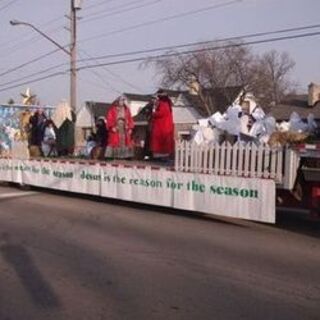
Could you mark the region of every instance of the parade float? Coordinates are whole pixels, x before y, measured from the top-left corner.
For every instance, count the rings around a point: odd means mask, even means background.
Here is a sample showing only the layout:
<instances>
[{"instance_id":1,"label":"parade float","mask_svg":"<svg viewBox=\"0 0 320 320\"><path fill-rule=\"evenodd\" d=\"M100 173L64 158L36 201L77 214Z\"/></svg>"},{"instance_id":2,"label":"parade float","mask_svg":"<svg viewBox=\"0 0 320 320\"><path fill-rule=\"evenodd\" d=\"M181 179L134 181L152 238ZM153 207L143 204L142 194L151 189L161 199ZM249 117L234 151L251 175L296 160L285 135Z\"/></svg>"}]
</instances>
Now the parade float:
<instances>
[{"instance_id":1,"label":"parade float","mask_svg":"<svg viewBox=\"0 0 320 320\"><path fill-rule=\"evenodd\" d=\"M29 158L28 134L30 127L30 118L34 112L40 108L43 110L47 118L51 117L54 110L54 106L40 106L37 102L37 96L28 88L25 93L21 93L22 99L21 104L12 103L0 105L0 152L1 156L8 156L14 158Z\"/></svg>"},{"instance_id":2,"label":"parade float","mask_svg":"<svg viewBox=\"0 0 320 320\"><path fill-rule=\"evenodd\" d=\"M283 201L282 191L296 191L298 180L301 190L308 190L307 199L301 194L295 197L300 199L303 206L317 213L319 209L319 174L320 144L315 140L309 144L305 143L307 136L304 132L276 128L274 121L258 112L254 134L240 135L239 130L233 131L242 125L233 114L237 106L231 106L229 112L223 115L214 115L209 119L204 119L195 130L194 138L190 141L176 141L174 165L169 166L151 162L132 161L101 161L71 157L57 158L28 157L27 153L19 152L4 155L0 160L0 180L39 187L153 205L236 218L272 223L276 222L276 200ZM22 114L32 110L33 105L19 106L19 118L13 109L3 112L15 115L16 122L10 122L10 129L18 130L19 134L14 134L12 145L18 142L26 144ZM302 124L295 114L288 125L291 129ZM305 131L316 124L311 121ZM6 131L9 122L5 122ZM5 109L13 107L1 106ZM221 142L221 135L225 138ZM47 112L54 111L49 108Z\"/></svg>"}]
</instances>

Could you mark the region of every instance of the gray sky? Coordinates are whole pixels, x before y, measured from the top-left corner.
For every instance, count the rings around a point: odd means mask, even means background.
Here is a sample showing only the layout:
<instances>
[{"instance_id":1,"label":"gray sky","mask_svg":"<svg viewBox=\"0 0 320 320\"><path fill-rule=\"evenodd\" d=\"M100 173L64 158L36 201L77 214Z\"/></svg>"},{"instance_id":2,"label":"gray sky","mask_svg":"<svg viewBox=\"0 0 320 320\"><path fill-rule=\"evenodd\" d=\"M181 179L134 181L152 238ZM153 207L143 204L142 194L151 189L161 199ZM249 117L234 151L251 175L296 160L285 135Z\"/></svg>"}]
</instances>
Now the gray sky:
<instances>
[{"instance_id":1,"label":"gray sky","mask_svg":"<svg viewBox=\"0 0 320 320\"><path fill-rule=\"evenodd\" d=\"M79 12L78 31L78 39L79 59L161 47L247 34L317 24L319 20L320 0L199 0L195 1L187 0L83 0L83 9ZM1 91L5 88L28 80L18 80L24 77L56 65L65 64L58 68L39 74L35 78L45 76L68 68L68 56L62 51L58 51L35 63L10 73L9 70L56 49L52 44L29 28L22 26L9 26L9 20L16 19L29 22L40 28L62 45L69 44L69 33L65 28L68 24L68 19L64 15L70 11L70 0L0 0L0 74L7 73L0 76L0 102L5 103L12 97L17 102L21 101L20 92L24 92L28 86L36 93L43 104L56 104L63 99L69 99L69 78L68 74L51 78L35 83ZM81 104L84 100L111 101L122 92L148 93L154 92L158 85L159 79L151 67L143 68L140 63L131 63L79 71L78 98ZM296 66L292 76L300 84L300 91L306 91L307 84L311 82L320 82L320 36L256 45L252 47L258 53L272 49L287 51L296 62ZM199 12L178 18L167 19L165 18L191 12ZM320 31L319 27L310 31ZM102 62L121 59L114 58ZM149 22L149 25L136 27Z\"/></svg>"}]
</instances>

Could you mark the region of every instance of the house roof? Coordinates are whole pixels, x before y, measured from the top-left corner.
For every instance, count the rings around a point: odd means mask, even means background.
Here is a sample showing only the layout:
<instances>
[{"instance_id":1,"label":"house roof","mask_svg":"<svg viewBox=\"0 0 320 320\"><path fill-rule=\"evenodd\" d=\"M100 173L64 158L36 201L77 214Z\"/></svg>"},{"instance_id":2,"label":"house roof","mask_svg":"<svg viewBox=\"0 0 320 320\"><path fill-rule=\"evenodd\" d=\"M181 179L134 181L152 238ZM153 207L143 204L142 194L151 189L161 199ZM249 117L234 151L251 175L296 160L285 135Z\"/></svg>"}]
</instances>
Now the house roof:
<instances>
[{"instance_id":1,"label":"house roof","mask_svg":"<svg viewBox=\"0 0 320 320\"><path fill-rule=\"evenodd\" d=\"M316 120L320 120L320 102L316 103L313 107L308 106L308 95L303 94L301 95L292 95L288 96L279 104L270 107L265 109L266 112L271 114L277 121L284 120L289 120L291 113L295 112L299 114L301 118L306 119L310 113L314 114Z\"/></svg>"},{"instance_id":2,"label":"house roof","mask_svg":"<svg viewBox=\"0 0 320 320\"><path fill-rule=\"evenodd\" d=\"M173 119L175 124L196 124L198 119L202 118L202 117L196 109L192 107L182 106L177 106L172 108L173 112Z\"/></svg>"},{"instance_id":3,"label":"house roof","mask_svg":"<svg viewBox=\"0 0 320 320\"><path fill-rule=\"evenodd\" d=\"M219 88L207 89L204 94L206 95L212 99L213 103L219 110L220 111L225 111L227 107L231 104L236 100L243 90L243 86L229 86L231 87Z\"/></svg>"},{"instance_id":4,"label":"house roof","mask_svg":"<svg viewBox=\"0 0 320 320\"><path fill-rule=\"evenodd\" d=\"M148 120L148 118L152 111L153 105L150 103L148 103L139 111L137 115L133 117L135 123L139 123L143 124L147 122Z\"/></svg>"},{"instance_id":5,"label":"house roof","mask_svg":"<svg viewBox=\"0 0 320 320\"><path fill-rule=\"evenodd\" d=\"M201 119L202 117L197 111L197 110L192 107L182 106L173 106L172 111L173 109L173 119L175 124L196 124L198 119ZM147 123L147 116L143 111L141 112L140 112L133 118L136 124L138 124L143 125Z\"/></svg>"},{"instance_id":6,"label":"house roof","mask_svg":"<svg viewBox=\"0 0 320 320\"><path fill-rule=\"evenodd\" d=\"M150 101L155 94L138 94L128 93L124 93L124 94L129 100L134 101L141 101L146 102ZM177 98L181 93L185 93L188 91L184 91L174 90L164 89L165 93L166 91L168 95L170 98Z\"/></svg>"},{"instance_id":7,"label":"house roof","mask_svg":"<svg viewBox=\"0 0 320 320\"><path fill-rule=\"evenodd\" d=\"M193 94L186 90L165 90L174 103L180 95L186 100L186 105L182 106L174 105L173 110L175 123L195 123L197 119L207 115L203 107L203 102L199 95ZM231 87L208 89L204 89L202 93L204 97L213 110L218 111L225 112L228 106L229 106L236 100L244 88L240 86L235 86ZM145 101L150 101L151 95L141 95L125 94L128 98L132 96L132 100ZM146 115L142 109L133 119L137 122L147 122Z\"/></svg>"},{"instance_id":8,"label":"house roof","mask_svg":"<svg viewBox=\"0 0 320 320\"><path fill-rule=\"evenodd\" d=\"M137 101L146 102L150 101L153 95L149 94L138 94L128 93L124 93L124 94L127 98L128 99L132 101Z\"/></svg>"},{"instance_id":9,"label":"house roof","mask_svg":"<svg viewBox=\"0 0 320 320\"><path fill-rule=\"evenodd\" d=\"M207 99L210 103L214 104L216 108L219 108L219 111L224 111L228 106L234 102L244 88L241 86L231 86L227 87L208 88L203 90L202 93L205 99ZM196 95L190 94L188 90L175 90L165 89L165 90L170 98L177 98L182 94L190 103L190 105L194 105L198 106L203 104L199 96L200 95ZM123 93L128 99L138 101L150 101L153 95L151 94L147 94L145 95L141 94Z\"/></svg>"},{"instance_id":10,"label":"house roof","mask_svg":"<svg viewBox=\"0 0 320 320\"><path fill-rule=\"evenodd\" d=\"M230 87L219 88L221 87L203 89L202 94L203 98L211 108L211 112L219 111L224 113L228 106L230 106L236 100L243 90L243 86L228 86ZM187 101L189 106L192 106L205 116L207 116L206 110L204 110L203 105L203 101L198 94L192 94L186 90L182 91L174 90L166 90L169 96L176 99L179 95L183 95L183 96Z\"/></svg>"},{"instance_id":11,"label":"house roof","mask_svg":"<svg viewBox=\"0 0 320 320\"><path fill-rule=\"evenodd\" d=\"M87 103L86 101L86 106L91 113L94 118L96 119L103 116L104 118L106 114L108 109L110 108L112 104L111 103L107 103L99 102L88 101Z\"/></svg>"},{"instance_id":12,"label":"house roof","mask_svg":"<svg viewBox=\"0 0 320 320\"><path fill-rule=\"evenodd\" d=\"M176 98L181 94L183 94L187 92L188 91L172 90L168 89L164 89L165 92L167 92L168 96L172 98Z\"/></svg>"},{"instance_id":13,"label":"house roof","mask_svg":"<svg viewBox=\"0 0 320 320\"><path fill-rule=\"evenodd\" d=\"M220 111L222 113L226 111L227 107L231 105L238 97L244 88L240 86L236 86L234 87L216 88L208 89L204 89L202 93L203 98L210 107L212 112ZM203 101L199 95L193 95L186 91L185 95L188 101L189 100L191 105L195 106L198 110L202 110L204 113L203 106Z\"/></svg>"},{"instance_id":14,"label":"house roof","mask_svg":"<svg viewBox=\"0 0 320 320\"><path fill-rule=\"evenodd\" d=\"M155 94L138 94L128 93L124 93L124 94L129 100L133 101L146 102L150 101ZM188 92L186 91L182 91L165 89L165 90L170 98L173 99L177 99L180 94L184 94Z\"/></svg>"}]
</instances>

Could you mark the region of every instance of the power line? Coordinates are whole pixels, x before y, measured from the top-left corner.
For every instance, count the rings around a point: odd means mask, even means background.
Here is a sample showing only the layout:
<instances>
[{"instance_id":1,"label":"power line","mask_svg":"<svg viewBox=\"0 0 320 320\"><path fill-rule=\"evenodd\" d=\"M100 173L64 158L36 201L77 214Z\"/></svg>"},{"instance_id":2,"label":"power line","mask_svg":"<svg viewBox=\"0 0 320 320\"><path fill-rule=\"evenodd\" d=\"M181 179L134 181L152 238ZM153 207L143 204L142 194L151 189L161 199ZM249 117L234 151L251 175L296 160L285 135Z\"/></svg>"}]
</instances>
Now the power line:
<instances>
[{"instance_id":1,"label":"power line","mask_svg":"<svg viewBox=\"0 0 320 320\"><path fill-rule=\"evenodd\" d=\"M255 33L239 36L224 38L216 40L203 41L172 46L161 47L143 50L114 54L105 55L96 57L91 57L87 59L80 59L76 62L82 62L95 60L96 61L105 59L112 58L148 53L160 51L177 49L187 47L203 45L211 43L223 42L235 40L240 40L248 38L264 36L269 35L289 32L306 30L310 29L319 28L320 24L311 25L282 29L278 30ZM37 62L42 59L58 51L56 48L55 50L34 59L23 64L10 69L0 74L2 76L10 73L20 69L30 64Z\"/></svg>"},{"instance_id":2,"label":"power line","mask_svg":"<svg viewBox=\"0 0 320 320\"><path fill-rule=\"evenodd\" d=\"M15 3L16 2L19 0L13 0L11 1L5 5L1 7L0 6L0 11L3 11L4 10Z\"/></svg>"},{"instance_id":3,"label":"power line","mask_svg":"<svg viewBox=\"0 0 320 320\"><path fill-rule=\"evenodd\" d=\"M7 74L11 73L20 69L28 65L32 64L41 60L51 55L56 52L60 51L60 49L56 49L54 50L49 52L38 57L28 61L22 64L7 70L4 72L0 74L0 76L3 76Z\"/></svg>"},{"instance_id":4,"label":"power line","mask_svg":"<svg viewBox=\"0 0 320 320\"><path fill-rule=\"evenodd\" d=\"M206 12L210 10L216 9L228 6L244 1L245 0L233 0L227 2L213 5L205 7L200 9L189 11L182 13L170 16L164 17L158 19L152 20L127 27L106 33L91 37L86 38L79 41L80 42L86 42L102 38L107 37L111 35L118 34L126 31L130 31L143 27L151 25L158 23L163 23L163 22L172 20L184 17L201 13Z\"/></svg>"},{"instance_id":5,"label":"power line","mask_svg":"<svg viewBox=\"0 0 320 320\"><path fill-rule=\"evenodd\" d=\"M50 74L46 76L42 77L32 80L20 83L16 85L7 87L2 89L0 89L0 92L2 92L15 88L25 85L27 85L33 83L40 82L40 81L48 79L62 75L64 75L69 71L64 71L62 72L58 72Z\"/></svg>"},{"instance_id":6,"label":"power line","mask_svg":"<svg viewBox=\"0 0 320 320\"><path fill-rule=\"evenodd\" d=\"M68 63L65 63L56 65L50 67L33 73L22 77L19 77L19 79L12 80L5 83L0 83L0 87L9 85L17 82L23 80L31 78L34 76L39 76L37 75L43 74L47 72L58 68L59 67L68 65Z\"/></svg>"},{"instance_id":7,"label":"power line","mask_svg":"<svg viewBox=\"0 0 320 320\"><path fill-rule=\"evenodd\" d=\"M207 7L192 11L164 18L157 20L151 21L141 24L129 27L124 29L117 30L102 36L107 36L111 34L123 32L129 30L135 29L140 27L156 23L157 22L165 21L177 18L183 17L188 15L195 14L205 11L220 7L229 5L234 3L244 1L242 0L233 0L233 1L225 3L215 5ZM90 38L81 41L88 41L92 39ZM92 7L97 6L99 5L93 5L88 8ZM130 10L137 9L135 8L130 8ZM54 21L58 20L57 19L56 17L53 21ZM115 0L113 0L108 1L111 2ZM98 37L91 38L95 39ZM159 0L157 1L161 1L163 0ZM151 3L147 4L150 5ZM13 0L16 1L18 0ZM143 6L138 6L141 7ZM98 36L99 37L102 35Z\"/></svg>"},{"instance_id":8,"label":"power line","mask_svg":"<svg viewBox=\"0 0 320 320\"><path fill-rule=\"evenodd\" d=\"M134 51L122 53L105 55L101 56L93 57L89 59L81 59L77 61L80 62L94 60L101 60L111 58L126 56L135 55L145 53L150 53L160 51L177 49L187 47L206 45L208 44L231 41L242 40L247 38L251 38L260 37L268 35L285 33L289 32L300 31L311 29L319 28L320 24L316 24L314 25L310 25L306 26L296 27L271 31L262 32L230 37L214 40L203 41L184 44L178 45L161 47Z\"/></svg>"},{"instance_id":9,"label":"power line","mask_svg":"<svg viewBox=\"0 0 320 320\"><path fill-rule=\"evenodd\" d=\"M19 78L19 79L12 80L5 83L0 83L0 87L1 87L16 83L22 80L28 79L45 73L49 71L53 70L62 66L69 65L66 63L61 63L63 64L58 64L42 70L33 73ZM124 79L119 75L110 70L105 67L104 69L114 76L118 78L124 83L136 90L141 91L141 89L140 89L126 80ZM100 75L94 74L99 77L99 79L107 83L108 86L115 91L120 92L120 91L113 87L112 86L109 82ZM19 68L20 69L21 67L27 65L25 64L18 66L17 67L6 71L1 74L0 75L0 76L15 71ZM40 60L39 57L30 61L26 63L30 65L30 62L36 62ZM85 52L82 50L89 58L91 56L90 55ZM40 57L44 59L44 56ZM91 59L95 60L91 57ZM44 55L47 56L49 55ZM81 59L84 60L86 59Z\"/></svg>"},{"instance_id":10,"label":"power line","mask_svg":"<svg viewBox=\"0 0 320 320\"><path fill-rule=\"evenodd\" d=\"M147 7L160 2L163 0L156 0L148 2L142 5L140 0L136 1L133 1L129 4L139 3L140 3L140 5L138 5L131 7L128 8L128 4L124 5L126 6L121 6L111 9L118 9L122 7L123 7L128 9L125 9L110 11L111 10L104 10L109 12L105 14L101 14L101 12L99 12L99 14L92 15L94 17L88 16L92 18L84 18L81 23L86 23L99 20L100 19L110 16L114 16L118 14L121 14L138 9Z\"/></svg>"},{"instance_id":11,"label":"power line","mask_svg":"<svg viewBox=\"0 0 320 320\"><path fill-rule=\"evenodd\" d=\"M132 2L122 4L118 6L113 7L104 9L105 10L101 10L91 13L84 18L84 19L91 18L93 16L100 15L105 12L110 12L110 10L118 9L129 6L132 4L140 3L146 0L136 0L134 1L130 1Z\"/></svg>"},{"instance_id":12,"label":"power line","mask_svg":"<svg viewBox=\"0 0 320 320\"><path fill-rule=\"evenodd\" d=\"M102 83L98 83L88 80L89 79L85 79L80 76L80 79L85 82L88 83L93 86L98 87L104 90L108 89L100 84ZM111 86L109 86L109 90L110 89L118 94L122 94L121 93L120 91L116 89Z\"/></svg>"},{"instance_id":13,"label":"power line","mask_svg":"<svg viewBox=\"0 0 320 320\"><path fill-rule=\"evenodd\" d=\"M0 47L5 46L11 43L12 42L16 42L14 41L18 40L27 35L30 34L30 31L26 32L23 33L23 34L16 37L15 37L9 41L7 41L0 43ZM59 20L61 20L62 16L58 16L60 17L57 17L53 19L48 21L44 24L41 24L40 27L51 25L53 23ZM31 38L30 40L32 40Z\"/></svg>"},{"instance_id":14,"label":"power line","mask_svg":"<svg viewBox=\"0 0 320 320\"><path fill-rule=\"evenodd\" d=\"M1 52L2 56L6 56L8 51L10 52L10 55L19 51L20 50L25 49L29 46L35 44L35 42L40 40L41 36L32 34L34 35L31 36L30 30L27 32L23 33L23 35L15 38L10 41L7 41L1 44L0 45L1 46L7 46L11 44L13 42L20 41L17 43L13 44L5 49L1 49ZM62 18L61 16L60 16L50 20L45 24L41 24L40 27L44 26L47 27ZM63 28L61 27L55 27L50 29L49 30L45 32L55 33L61 29ZM20 37L24 37L27 39L24 39L19 41ZM47 30L47 28L43 29ZM27 35L30 37L26 37Z\"/></svg>"},{"instance_id":15,"label":"power line","mask_svg":"<svg viewBox=\"0 0 320 320\"><path fill-rule=\"evenodd\" d=\"M90 5L82 9L82 10L86 10L86 11L91 9L92 8L96 8L105 4L109 4L108 3L116 1L117 0L110 0L108 1L105 0L101 1L95 4Z\"/></svg>"},{"instance_id":16,"label":"power line","mask_svg":"<svg viewBox=\"0 0 320 320\"><path fill-rule=\"evenodd\" d=\"M13 45L13 46L8 48L4 51L6 52L8 51L12 53L13 52L15 53L23 49L23 50L27 48L29 46L33 45L38 42L42 39L41 36L37 35L35 35L30 38L26 40L22 41L17 44ZM59 31L62 31L62 27L58 27L49 30L45 33L50 34L56 34L58 30Z\"/></svg>"},{"instance_id":17,"label":"power line","mask_svg":"<svg viewBox=\"0 0 320 320\"><path fill-rule=\"evenodd\" d=\"M148 60L152 60L161 58L165 58L196 53L208 51L213 51L218 50L235 47L246 46L256 44L268 43L300 38L309 37L320 35L320 32L309 33L289 36L259 40L251 41L244 43L240 43L230 44L222 46L216 47L210 47L199 49L190 50L177 52L173 53L161 54L153 56L148 56L129 59L112 61L110 62L78 67L78 71L90 68L94 68L113 65L117 65Z\"/></svg>"},{"instance_id":18,"label":"power line","mask_svg":"<svg viewBox=\"0 0 320 320\"><path fill-rule=\"evenodd\" d=\"M290 28L279 30L267 32L263 32L246 35L221 39L214 41L207 41L185 44L174 46L170 46L146 50L142 50L136 51L117 54L106 55L97 57L91 57L87 59L79 59L78 62L91 61L95 60L96 61L103 59L119 57L134 55L143 53L147 53L159 51L170 50L184 47L195 46L211 43L218 42L223 42L233 40L243 39L252 37L256 37L260 36L294 31L320 27L320 25L310 25L308 26L298 27L294 28ZM27 62L14 68L8 70L0 74L0 76L10 73L19 69L25 66L38 61L43 58L59 50L57 48L56 50ZM38 73L34 73L23 78L26 78L35 75L43 73L45 71L41 71ZM55 67L61 66L60 64Z\"/></svg>"},{"instance_id":19,"label":"power line","mask_svg":"<svg viewBox=\"0 0 320 320\"><path fill-rule=\"evenodd\" d=\"M138 87L130 82L126 80L118 74L114 72L109 69L105 68L107 71L115 77L117 78L128 86L135 90L139 92L142 92L141 88Z\"/></svg>"},{"instance_id":20,"label":"power line","mask_svg":"<svg viewBox=\"0 0 320 320\"><path fill-rule=\"evenodd\" d=\"M78 71L96 68L113 65L118 65L130 63L163 58L167 58L176 56L202 52L209 51L214 51L233 47L246 46L250 45L267 43L276 42L301 38L316 36L320 35L320 32L313 32L311 33L307 33L288 36L257 40L255 40L243 43L236 43L219 46L190 50L183 51L171 53L140 57L128 59L120 60L113 61L99 64L94 64L82 66L78 67ZM14 88L19 87L26 84L36 82L69 72L71 70L66 70L63 72L57 72L52 74L26 82L16 84L16 85L0 89L0 92Z\"/></svg>"},{"instance_id":21,"label":"power line","mask_svg":"<svg viewBox=\"0 0 320 320\"><path fill-rule=\"evenodd\" d=\"M234 0L226 3L218 4L208 7L196 10L197 11L190 11L186 13L181 14L165 18L164 19L172 19L176 17L176 18L192 14L198 13L203 11L221 7L233 4L244 0ZM11 70L15 71L31 63L26 63L22 65L9 70L6 74L12 72ZM135 29L136 28L144 26L142 25L152 24L156 23L158 20L155 20L147 23L136 25ZM128 28L122 29L115 32L108 33L111 34L121 32L134 28L135 27L130 27ZM165 20L161 19L160 18L159 21L163 21ZM42 59L41 55L39 58ZM33 60L30 62L33 63ZM110 2L112 0L108 1ZM0 75L1 77L1 73Z\"/></svg>"},{"instance_id":22,"label":"power line","mask_svg":"<svg viewBox=\"0 0 320 320\"><path fill-rule=\"evenodd\" d=\"M119 93L120 91L111 85L109 81L108 81L100 75L97 71L92 70L88 70L86 71L90 71L98 78L100 79L98 80L105 82L103 83L107 83L105 84L114 91ZM88 65L87 63L86 65Z\"/></svg>"},{"instance_id":23,"label":"power line","mask_svg":"<svg viewBox=\"0 0 320 320\"><path fill-rule=\"evenodd\" d=\"M118 74L105 67L103 69L117 78L128 86L140 92L142 92L142 90L128 81L123 78ZM92 60L96 61L98 60L96 60L86 52L82 49L81 51ZM100 75L99 76L100 78Z\"/></svg>"}]
</instances>

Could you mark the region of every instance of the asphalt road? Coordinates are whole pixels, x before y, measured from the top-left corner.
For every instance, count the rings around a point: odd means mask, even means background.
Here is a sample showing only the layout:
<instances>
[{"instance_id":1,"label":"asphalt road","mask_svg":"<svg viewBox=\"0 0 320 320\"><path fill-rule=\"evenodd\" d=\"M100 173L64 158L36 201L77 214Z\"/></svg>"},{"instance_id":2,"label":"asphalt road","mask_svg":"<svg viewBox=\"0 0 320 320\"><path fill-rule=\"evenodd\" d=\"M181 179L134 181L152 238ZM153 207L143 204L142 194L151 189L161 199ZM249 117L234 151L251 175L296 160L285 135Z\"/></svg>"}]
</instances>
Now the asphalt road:
<instances>
[{"instance_id":1,"label":"asphalt road","mask_svg":"<svg viewBox=\"0 0 320 320\"><path fill-rule=\"evenodd\" d=\"M320 232L319 223L312 223L299 216L282 213L276 226L236 220L196 216L186 213L132 205L36 191L28 191L2 186L0 190L0 320L74 319L78 320L121 319L167 319L199 320L206 319L320 319Z\"/></svg>"}]
</instances>

